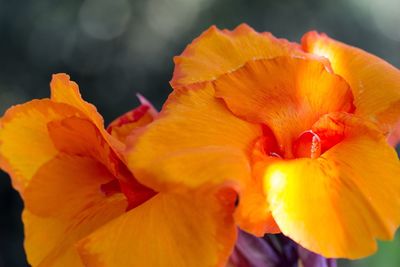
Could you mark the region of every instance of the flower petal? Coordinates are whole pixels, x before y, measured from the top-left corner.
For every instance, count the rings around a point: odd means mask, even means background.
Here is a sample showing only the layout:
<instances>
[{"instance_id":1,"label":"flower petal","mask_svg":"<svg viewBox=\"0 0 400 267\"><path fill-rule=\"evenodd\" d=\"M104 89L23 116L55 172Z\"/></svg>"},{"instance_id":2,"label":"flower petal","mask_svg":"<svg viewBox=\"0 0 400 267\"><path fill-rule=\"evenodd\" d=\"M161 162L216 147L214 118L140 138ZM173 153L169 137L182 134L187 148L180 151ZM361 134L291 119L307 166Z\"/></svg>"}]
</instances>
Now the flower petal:
<instances>
[{"instance_id":1,"label":"flower petal","mask_svg":"<svg viewBox=\"0 0 400 267\"><path fill-rule=\"evenodd\" d=\"M55 102L59 102L68 104L76 108L86 115L88 119L92 121L98 128L105 139L110 145L114 151L120 154L125 148L124 144L117 139L112 137L104 128L104 122L102 117L97 111L95 106L83 100L80 94L78 85L74 82L70 80L70 76L63 73L53 74L52 80L50 84L51 90L51 100Z\"/></svg>"},{"instance_id":2,"label":"flower petal","mask_svg":"<svg viewBox=\"0 0 400 267\"><path fill-rule=\"evenodd\" d=\"M265 188L272 213L282 232L306 248L326 257L336 257L357 258L369 255L376 250L375 238L386 239L391 239L400 222L400 180L398 176L400 172L400 164L395 151L388 145L384 136L374 126L348 115L337 114L324 117L317 127L332 124L342 124L345 136L343 141L330 149L317 159L275 160L270 162L265 174Z\"/></svg>"},{"instance_id":3,"label":"flower petal","mask_svg":"<svg viewBox=\"0 0 400 267\"><path fill-rule=\"evenodd\" d=\"M242 65L247 61L262 58L271 58L284 55L298 54L302 53L297 44L291 43L283 39L277 39L270 32L258 33L246 24L242 24L232 31L226 30L220 30L214 26L210 28L202 34L189 45L180 56L174 58L175 64L175 68L171 84L174 88L180 86L200 82L213 80L222 74L233 71Z\"/></svg>"},{"instance_id":4,"label":"flower petal","mask_svg":"<svg viewBox=\"0 0 400 267\"><path fill-rule=\"evenodd\" d=\"M115 178L107 169L104 165L92 159L86 157L65 155L60 154L42 166L33 177L25 191L25 205L28 210L42 216L59 216L70 219L84 211L87 207L99 208L102 202L106 202L110 200L100 190L100 186L109 182ZM123 211L126 206L126 202L121 193L120 201L122 205L116 205L115 208Z\"/></svg>"},{"instance_id":5,"label":"flower petal","mask_svg":"<svg viewBox=\"0 0 400 267\"><path fill-rule=\"evenodd\" d=\"M316 60L287 57L278 57L273 59L265 59L250 61L236 71L224 75L213 82L217 97L221 97L227 104L230 110L235 114L251 122L264 123L270 127L274 133L280 146L284 151L287 157L291 157L292 142L304 131L308 130L318 119L321 115L335 111L352 111L352 94L346 82L338 76L328 72L323 63Z\"/></svg>"},{"instance_id":6,"label":"flower petal","mask_svg":"<svg viewBox=\"0 0 400 267\"><path fill-rule=\"evenodd\" d=\"M48 123L48 130L50 137L58 151L71 155L77 155L91 157L102 163L105 167L106 166L113 175L117 176L122 163L117 155L107 141L106 141L101 132L90 120L76 117L69 117L59 120L54 120Z\"/></svg>"},{"instance_id":7,"label":"flower petal","mask_svg":"<svg viewBox=\"0 0 400 267\"><path fill-rule=\"evenodd\" d=\"M55 218L37 216L25 209L22 216L24 224L25 234L24 246L29 264L33 266L49 266L49 264L56 267L61 266L71 266L82 267L84 266L77 251L72 247L58 245L65 238L66 230L68 227L68 223Z\"/></svg>"},{"instance_id":8,"label":"flower petal","mask_svg":"<svg viewBox=\"0 0 400 267\"><path fill-rule=\"evenodd\" d=\"M158 191L180 189L183 185L188 188L192 188L206 184L218 184L225 181L238 181L248 178L250 169L246 154L250 149L251 144L256 137L261 135L261 127L243 121L232 115L221 101L213 97L214 92L210 84L200 84L195 87L176 91L171 95L158 119L144 129L144 131L133 139L134 146L126 154L128 165L140 182Z\"/></svg>"},{"instance_id":9,"label":"flower petal","mask_svg":"<svg viewBox=\"0 0 400 267\"><path fill-rule=\"evenodd\" d=\"M51 100L58 102L67 104L73 106L81 111L96 124L96 126L103 130L104 124L102 116L98 113L95 106L83 100L79 91L78 85L74 82L70 80L70 76L64 73L53 74L50 85L51 89Z\"/></svg>"},{"instance_id":10,"label":"flower petal","mask_svg":"<svg viewBox=\"0 0 400 267\"><path fill-rule=\"evenodd\" d=\"M1 119L0 134L0 160L1 168L9 173L12 177L14 187L22 193L31 178L41 165L54 157L58 153L52 142L48 134L47 123L53 120L61 119L70 116L75 116L82 117L84 115L74 108L65 104L57 103L45 99L43 100L34 100L30 102L10 108Z\"/></svg>"},{"instance_id":11,"label":"flower petal","mask_svg":"<svg viewBox=\"0 0 400 267\"><path fill-rule=\"evenodd\" d=\"M381 59L360 49L353 47L332 39L326 35L315 32L309 32L303 36L302 41L303 49L307 52L326 57L330 60L334 72L340 75L349 83L355 97L356 114L362 116L375 120L382 124L383 129L388 132L392 131L392 127L400 118L400 70Z\"/></svg>"},{"instance_id":12,"label":"flower petal","mask_svg":"<svg viewBox=\"0 0 400 267\"><path fill-rule=\"evenodd\" d=\"M76 266L70 265L70 260L76 260L76 252L73 247L75 243L107 222L124 213L127 205L125 197L121 194L115 194L111 196L107 196L100 191L100 186L110 181L113 177L104 166L90 158L63 155L59 155L41 167L32 179L25 191L25 206L27 211L24 219L26 239L25 246L30 264L37 266L56 266L63 264L63 266Z\"/></svg>"},{"instance_id":13,"label":"flower petal","mask_svg":"<svg viewBox=\"0 0 400 267\"><path fill-rule=\"evenodd\" d=\"M116 180L109 183L116 185L117 189L123 192L128 199L130 208L142 203L154 194L154 191L138 183L126 166L120 159L108 142L107 142L99 129L89 120L75 117L70 117L65 119L49 122L48 127L50 136L56 148L61 152L70 155L90 157L101 163L112 175Z\"/></svg>"},{"instance_id":14,"label":"flower petal","mask_svg":"<svg viewBox=\"0 0 400 267\"><path fill-rule=\"evenodd\" d=\"M263 177L259 177L255 169L265 171L265 164L258 163L252 166L252 180L246 183L240 194L239 203L234 215L236 222L240 228L256 236L262 236L267 233L280 233L280 230L272 216L267 199L266 195L263 189Z\"/></svg>"},{"instance_id":15,"label":"flower petal","mask_svg":"<svg viewBox=\"0 0 400 267\"><path fill-rule=\"evenodd\" d=\"M195 193L190 196L184 196L160 193L145 203L103 227L79 243L79 250L85 264L89 266L100 266L104 267L113 266L173 266L177 267L196 266L203 267L224 266L233 248L236 237L236 230L231 215L233 206L226 207L219 202L215 195L210 192L203 192L199 194Z\"/></svg>"}]
</instances>

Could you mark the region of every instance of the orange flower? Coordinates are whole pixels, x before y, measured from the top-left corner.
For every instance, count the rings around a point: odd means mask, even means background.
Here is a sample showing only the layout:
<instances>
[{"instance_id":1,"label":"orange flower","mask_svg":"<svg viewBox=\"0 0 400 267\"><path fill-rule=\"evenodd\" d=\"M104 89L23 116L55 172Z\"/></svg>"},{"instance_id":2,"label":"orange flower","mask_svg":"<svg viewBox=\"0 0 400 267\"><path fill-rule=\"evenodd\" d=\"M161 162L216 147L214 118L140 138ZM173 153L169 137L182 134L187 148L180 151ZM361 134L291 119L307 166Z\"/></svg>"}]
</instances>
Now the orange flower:
<instances>
[{"instance_id":1,"label":"orange flower","mask_svg":"<svg viewBox=\"0 0 400 267\"><path fill-rule=\"evenodd\" d=\"M1 167L11 175L14 187L20 192L25 204L23 218L25 229L25 247L29 263L33 266L203 266L216 266L226 260L234 243L236 233L231 215L233 206L223 198L226 194L218 189L197 191L189 196L173 190L153 190L139 183L127 168L122 156L127 135L138 130L153 120L156 113L149 103L142 100L142 105L112 122L106 131L103 125L103 119L97 112L95 107L81 99L77 84L69 80L69 76L62 74L53 75L51 86L51 99L36 100L10 108L1 120L0 137Z\"/></svg>"},{"instance_id":2,"label":"orange flower","mask_svg":"<svg viewBox=\"0 0 400 267\"><path fill-rule=\"evenodd\" d=\"M301 45L278 39L267 33L258 33L246 25L241 25L233 31L219 30L213 26L190 44L181 55L175 58L176 67L171 84L174 89L158 118L133 140L133 150L127 153L128 165L141 183L158 191L169 190L196 192L216 187L233 188L239 195L239 204L234 213L236 223L243 229L256 235L282 232L306 248L328 257L358 258L374 253L377 239L391 239L400 222L400 164L395 151L386 141L400 117L400 71L384 61L366 52L331 39L325 35L311 32L303 37Z\"/></svg>"}]
</instances>

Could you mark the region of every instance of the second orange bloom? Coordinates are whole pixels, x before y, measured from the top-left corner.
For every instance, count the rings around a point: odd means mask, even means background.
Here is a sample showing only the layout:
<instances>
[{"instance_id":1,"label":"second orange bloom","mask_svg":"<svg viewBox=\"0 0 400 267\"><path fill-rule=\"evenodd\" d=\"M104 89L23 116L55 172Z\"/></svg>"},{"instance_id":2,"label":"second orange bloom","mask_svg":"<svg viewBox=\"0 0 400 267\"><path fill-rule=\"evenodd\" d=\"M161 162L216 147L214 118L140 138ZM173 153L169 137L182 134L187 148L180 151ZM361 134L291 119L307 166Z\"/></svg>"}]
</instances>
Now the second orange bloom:
<instances>
[{"instance_id":1,"label":"second orange bloom","mask_svg":"<svg viewBox=\"0 0 400 267\"><path fill-rule=\"evenodd\" d=\"M400 71L377 57L314 32L306 33L300 45L276 38L268 33L258 33L246 25L241 25L233 31L222 30L212 27L190 44L181 55L175 59L176 67L171 83L174 89L157 120L134 138L134 149L127 154L128 165L136 171L137 179L145 185L158 190L173 188L177 191L190 191L218 187L230 188L238 194L239 203L234 215L236 223L243 229L256 235L282 232L306 248L328 257L358 258L374 253L377 239L391 239L400 223L400 165L396 152L387 142L387 138L394 135L400 115Z\"/></svg>"}]
</instances>

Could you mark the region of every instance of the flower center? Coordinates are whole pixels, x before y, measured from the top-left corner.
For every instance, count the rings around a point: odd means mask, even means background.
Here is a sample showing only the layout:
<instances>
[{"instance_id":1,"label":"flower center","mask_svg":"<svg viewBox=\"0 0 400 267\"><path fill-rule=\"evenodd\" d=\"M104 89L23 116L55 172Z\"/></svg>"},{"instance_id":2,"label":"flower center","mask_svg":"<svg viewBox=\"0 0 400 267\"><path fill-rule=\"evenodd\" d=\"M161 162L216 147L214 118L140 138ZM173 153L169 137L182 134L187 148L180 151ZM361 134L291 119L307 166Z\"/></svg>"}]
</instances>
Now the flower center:
<instances>
[{"instance_id":1,"label":"flower center","mask_svg":"<svg viewBox=\"0 0 400 267\"><path fill-rule=\"evenodd\" d=\"M279 145L274 135L271 130L264 130L264 135L260 137L255 141L252 152L252 158L253 162L265 159L270 157L290 159L295 158L308 158L315 159L332 147L339 143L344 137L343 132L339 131L323 129L318 129L314 130L308 130L301 133L292 143L291 147L286 147Z\"/></svg>"},{"instance_id":2,"label":"flower center","mask_svg":"<svg viewBox=\"0 0 400 267\"><path fill-rule=\"evenodd\" d=\"M129 175L125 177L115 178L109 182L101 185L100 189L105 196L111 196L118 193L122 193L126 198L128 204L126 210L128 211L140 205L148 200L158 193L149 188L139 183L132 175Z\"/></svg>"}]
</instances>

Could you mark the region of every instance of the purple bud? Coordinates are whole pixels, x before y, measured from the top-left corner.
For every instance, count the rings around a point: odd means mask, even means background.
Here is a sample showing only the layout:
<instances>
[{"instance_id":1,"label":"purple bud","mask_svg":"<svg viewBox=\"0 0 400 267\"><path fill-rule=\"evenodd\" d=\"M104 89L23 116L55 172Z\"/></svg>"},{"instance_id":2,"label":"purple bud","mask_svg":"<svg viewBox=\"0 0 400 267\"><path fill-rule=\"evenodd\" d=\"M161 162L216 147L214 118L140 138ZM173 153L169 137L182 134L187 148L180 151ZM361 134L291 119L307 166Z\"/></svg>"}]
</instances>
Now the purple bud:
<instances>
[{"instance_id":1,"label":"purple bud","mask_svg":"<svg viewBox=\"0 0 400 267\"><path fill-rule=\"evenodd\" d=\"M336 267L336 261L332 259L327 259L302 247L287 237L281 234L273 235L266 235L261 238L254 236L243 231L239 230L237 242L229 260L228 266L233 267Z\"/></svg>"}]
</instances>

